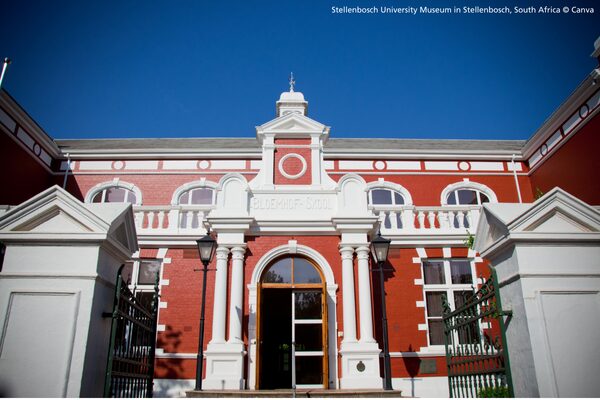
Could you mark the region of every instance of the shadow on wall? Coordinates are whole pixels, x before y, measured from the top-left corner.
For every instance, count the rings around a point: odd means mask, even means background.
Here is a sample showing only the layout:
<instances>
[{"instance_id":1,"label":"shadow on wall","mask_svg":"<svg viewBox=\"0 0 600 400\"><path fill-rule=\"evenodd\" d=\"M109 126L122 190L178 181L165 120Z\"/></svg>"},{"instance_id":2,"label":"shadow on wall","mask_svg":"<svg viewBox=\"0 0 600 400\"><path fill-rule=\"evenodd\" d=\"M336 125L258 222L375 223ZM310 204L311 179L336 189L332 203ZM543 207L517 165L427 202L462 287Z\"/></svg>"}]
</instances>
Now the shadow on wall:
<instances>
[{"instance_id":1,"label":"shadow on wall","mask_svg":"<svg viewBox=\"0 0 600 400\"><path fill-rule=\"evenodd\" d=\"M421 360L419 356L411 357L406 357L405 355L402 359L404 363L406 371L410 377L411 385L411 392L410 396L415 398L415 381L420 369ZM408 352L411 353L415 351L411 345L409 345Z\"/></svg>"},{"instance_id":2,"label":"shadow on wall","mask_svg":"<svg viewBox=\"0 0 600 400\"><path fill-rule=\"evenodd\" d=\"M182 359L164 358L155 358L155 378L164 379L181 379L184 371ZM167 325L165 331L159 334L157 342L157 348L163 349L165 353L177 353L181 343L182 331L173 329L171 325Z\"/></svg>"}]
</instances>

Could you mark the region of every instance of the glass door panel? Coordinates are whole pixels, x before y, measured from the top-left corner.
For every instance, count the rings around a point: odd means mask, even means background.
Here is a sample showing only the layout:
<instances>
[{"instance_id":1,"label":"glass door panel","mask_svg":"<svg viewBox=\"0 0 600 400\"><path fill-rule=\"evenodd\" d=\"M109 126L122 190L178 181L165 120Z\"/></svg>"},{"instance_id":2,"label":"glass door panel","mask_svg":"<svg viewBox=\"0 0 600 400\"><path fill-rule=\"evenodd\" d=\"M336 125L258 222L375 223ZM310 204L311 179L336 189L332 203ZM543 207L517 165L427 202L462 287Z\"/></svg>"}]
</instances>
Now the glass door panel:
<instances>
[{"instance_id":1,"label":"glass door panel","mask_svg":"<svg viewBox=\"0 0 600 400\"><path fill-rule=\"evenodd\" d=\"M323 387L325 349L324 348L323 301L323 290L294 290L292 296L293 305L292 322L292 350L293 364L292 382L295 387L302 388L308 388L312 387L319 388Z\"/></svg>"}]
</instances>

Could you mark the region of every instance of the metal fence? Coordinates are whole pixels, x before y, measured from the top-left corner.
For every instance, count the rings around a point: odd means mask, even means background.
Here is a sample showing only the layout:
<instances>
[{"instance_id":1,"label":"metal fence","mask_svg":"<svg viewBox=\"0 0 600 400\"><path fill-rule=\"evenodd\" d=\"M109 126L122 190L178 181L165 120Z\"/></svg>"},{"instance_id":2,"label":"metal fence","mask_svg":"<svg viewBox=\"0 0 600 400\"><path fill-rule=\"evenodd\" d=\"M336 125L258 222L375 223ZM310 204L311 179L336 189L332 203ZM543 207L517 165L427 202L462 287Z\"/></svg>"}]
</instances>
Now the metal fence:
<instances>
[{"instance_id":1,"label":"metal fence","mask_svg":"<svg viewBox=\"0 0 600 400\"><path fill-rule=\"evenodd\" d=\"M452 312L446 297L443 298L443 316L450 397L514 397L509 360L506 344L505 327L505 315L510 317L511 313L502 311L502 306L495 271L492 271L492 276L484 282L480 289L463 299L462 304L457 304L456 309Z\"/></svg>"},{"instance_id":2,"label":"metal fence","mask_svg":"<svg viewBox=\"0 0 600 400\"><path fill-rule=\"evenodd\" d=\"M131 398L152 397L153 391L154 360L155 356L157 311L159 299L158 292L158 273L157 275L153 292L130 290L122 275L123 265L117 275L113 312L105 316L112 318L112 323L104 393L104 397Z\"/></svg>"}]
</instances>

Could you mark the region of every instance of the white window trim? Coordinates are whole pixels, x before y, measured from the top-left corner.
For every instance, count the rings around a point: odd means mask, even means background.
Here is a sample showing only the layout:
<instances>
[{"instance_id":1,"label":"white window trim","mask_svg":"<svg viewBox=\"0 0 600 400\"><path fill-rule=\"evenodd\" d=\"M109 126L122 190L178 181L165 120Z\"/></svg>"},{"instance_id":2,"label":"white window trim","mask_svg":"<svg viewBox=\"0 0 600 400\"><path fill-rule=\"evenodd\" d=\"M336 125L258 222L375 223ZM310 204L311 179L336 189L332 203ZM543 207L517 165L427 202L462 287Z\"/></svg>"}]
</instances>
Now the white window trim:
<instances>
[{"instance_id":1,"label":"white window trim","mask_svg":"<svg viewBox=\"0 0 600 400\"><path fill-rule=\"evenodd\" d=\"M480 183L469 181L461 181L449 185L442 191L440 200L440 204L444 206L448 205L447 200L449 195L454 191L460 189L468 189L475 190L481 192L486 195L489 199L490 203L498 203L497 197L493 190L487 186Z\"/></svg>"},{"instance_id":2,"label":"white window trim","mask_svg":"<svg viewBox=\"0 0 600 400\"><path fill-rule=\"evenodd\" d=\"M369 206L375 206L380 207L385 205L373 205L371 201L371 191L377 189L388 189L398 193L403 196L405 204L399 206L413 205L412 197L407 189L400 185L392 182L384 181L376 181L367 183L368 202ZM393 203L388 206L395 206Z\"/></svg>"},{"instance_id":3,"label":"white window trim","mask_svg":"<svg viewBox=\"0 0 600 400\"><path fill-rule=\"evenodd\" d=\"M424 314L426 328L427 343L427 347L423 347L419 350L429 352L445 352L445 345L432 345L430 342L429 327L428 322L429 318L427 314L427 299L426 292L445 292L450 306L453 311L455 309L454 296L450 296L449 293L454 291L467 290L472 291L472 286L476 288L478 282L475 269L475 261L473 258L465 257L453 257L449 258L425 258L421 259L421 271L424 283L425 279L423 262L432 262L441 261L444 265L444 272L445 284L429 284L423 283L423 302L425 306L423 310ZM472 284L451 284L450 260L465 261L469 261L471 269Z\"/></svg>"},{"instance_id":4,"label":"white window trim","mask_svg":"<svg viewBox=\"0 0 600 400\"><path fill-rule=\"evenodd\" d=\"M135 185L127 182L121 181L117 178L112 181L99 183L89 190L86 195L84 201L86 203L92 203L92 200L97 193L109 188L113 188L114 187L128 189L134 193L136 197L136 201L133 205L142 205L142 193L140 189Z\"/></svg>"},{"instance_id":5,"label":"white window trim","mask_svg":"<svg viewBox=\"0 0 600 400\"><path fill-rule=\"evenodd\" d=\"M179 197L187 191L200 188L209 188L213 190L213 197L212 204L204 206L214 206L216 203L216 194L218 187L218 183L206 180L207 179L203 178L202 179L184 184L175 190L172 197L171 204L174 206L179 205Z\"/></svg>"}]
</instances>

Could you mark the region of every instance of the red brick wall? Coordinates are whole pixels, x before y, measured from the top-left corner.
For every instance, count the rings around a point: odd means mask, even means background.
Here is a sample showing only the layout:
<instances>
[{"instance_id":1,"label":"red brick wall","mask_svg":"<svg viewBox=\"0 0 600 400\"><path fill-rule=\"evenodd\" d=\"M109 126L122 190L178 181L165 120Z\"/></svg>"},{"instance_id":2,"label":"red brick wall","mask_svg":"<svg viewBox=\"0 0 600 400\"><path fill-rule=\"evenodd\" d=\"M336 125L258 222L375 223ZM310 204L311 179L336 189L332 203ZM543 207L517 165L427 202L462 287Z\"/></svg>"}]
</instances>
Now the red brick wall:
<instances>
[{"instance_id":1,"label":"red brick wall","mask_svg":"<svg viewBox=\"0 0 600 400\"><path fill-rule=\"evenodd\" d=\"M166 255L173 261L165 266L162 279L169 279L169 285L162 288L161 301L168 303L167 309L160 309L159 324L166 324L166 331L158 334L158 347L163 348L166 353L196 353L198 344L202 273L194 270L201 268L196 249L185 249L170 249ZM414 279L422 279L421 264L412 262L414 258L419 256L415 248L391 249L389 260L394 272L386 273L387 312L391 352L415 352L427 346L427 332L418 330L418 325L426 323L425 309L416 307L416 301L423 301L423 287L414 283ZM247 286L250 282L252 273L261 257L274 248L286 244L292 239L319 252L327 261L332 269L339 288L336 295L336 313L338 330L343 331L343 299L341 273L341 258L338 250L340 237L335 236L265 236L248 239L244 271L244 312L243 339L248 345L248 323L249 315ZM156 377L163 378L191 379L195 377L196 360L166 359L158 358L157 362ZM436 357L438 366L436 374L416 374L417 357L394 358L392 362L393 377L428 376L445 376L445 357ZM374 331L377 342L382 343L379 278L377 272L371 276ZM211 337L215 269L214 261L207 281L205 337L205 349ZM443 258L442 248L426 248L427 256L433 258ZM468 257L467 248L456 247L451 250L452 257ZM485 263L477 263L477 275L487 276L488 269ZM342 338L337 338L339 350Z\"/></svg>"},{"instance_id":2,"label":"red brick wall","mask_svg":"<svg viewBox=\"0 0 600 400\"><path fill-rule=\"evenodd\" d=\"M281 185L307 185L311 184L312 180L311 152L310 148L296 147L298 148L278 148L276 147L274 160L274 184ZM307 167L306 171L303 176L296 179L290 179L282 175L279 170L279 163L282 157L291 153L299 154L306 161ZM297 157L290 157L284 161L283 166L284 171L290 175L294 175L298 173L302 170L302 163ZM298 145L305 146L310 145L310 139L275 139L275 145Z\"/></svg>"},{"instance_id":3,"label":"red brick wall","mask_svg":"<svg viewBox=\"0 0 600 400\"><path fill-rule=\"evenodd\" d=\"M598 173L600 169L600 158L598 154L600 147L600 116L597 115L582 128L553 154L531 173L531 185L533 193L538 188L545 193L557 186L592 205L600 205L600 184L598 184Z\"/></svg>"}]
</instances>

